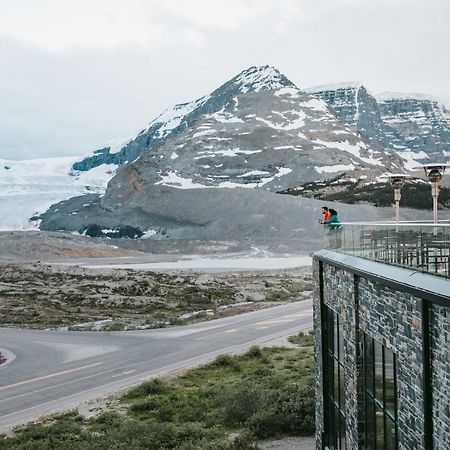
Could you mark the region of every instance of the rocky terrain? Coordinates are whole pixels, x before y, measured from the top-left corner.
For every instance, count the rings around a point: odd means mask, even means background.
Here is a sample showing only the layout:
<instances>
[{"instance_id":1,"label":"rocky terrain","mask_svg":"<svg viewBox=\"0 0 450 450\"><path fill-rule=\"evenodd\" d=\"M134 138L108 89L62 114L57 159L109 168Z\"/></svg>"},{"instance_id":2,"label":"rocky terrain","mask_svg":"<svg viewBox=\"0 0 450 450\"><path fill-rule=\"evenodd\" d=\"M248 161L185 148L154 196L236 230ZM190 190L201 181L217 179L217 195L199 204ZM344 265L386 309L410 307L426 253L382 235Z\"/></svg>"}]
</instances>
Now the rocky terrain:
<instances>
[{"instance_id":1,"label":"rocky terrain","mask_svg":"<svg viewBox=\"0 0 450 450\"><path fill-rule=\"evenodd\" d=\"M387 93L377 96L383 121L389 125L401 135L405 142L405 150L413 152L415 159L423 163L448 161L450 157L450 113L440 101L429 96L397 93Z\"/></svg>"},{"instance_id":2,"label":"rocky terrain","mask_svg":"<svg viewBox=\"0 0 450 450\"><path fill-rule=\"evenodd\" d=\"M327 179L332 174L344 172L353 177L364 176L372 181L387 170L401 170L402 166L399 158L383 151L375 151L355 134L344 128L331 112L325 103L294 88L281 88L237 95L218 112L204 115L182 132L146 152L135 161L129 164L112 179L105 195L104 204L110 206L114 199L118 202L131 191L160 185L186 189L243 187L276 191L308 182Z\"/></svg>"},{"instance_id":3,"label":"rocky terrain","mask_svg":"<svg viewBox=\"0 0 450 450\"><path fill-rule=\"evenodd\" d=\"M88 232L91 224L97 224L98 228L110 231L118 230L125 225L134 227L142 233L150 235L150 240L198 240L206 242L219 240L258 245L268 245L271 251L307 253L323 246L324 228L318 222L323 201L286 195L281 195L260 189L216 189L212 188L196 189L180 189L159 185L141 185L134 189L124 183L121 193L123 197L116 196L109 198L89 197L89 206L84 206L87 202L86 197L80 197L55 205L42 217L42 225L43 229ZM383 210L367 205L346 205L329 203L329 207L336 207L343 221L374 220L394 217L394 212L391 208Z\"/></svg>"},{"instance_id":4,"label":"rocky terrain","mask_svg":"<svg viewBox=\"0 0 450 450\"><path fill-rule=\"evenodd\" d=\"M406 161L407 168L411 169L417 165L429 162L445 162L449 160L450 154L450 113L438 99L419 94L387 93L374 96L362 85L358 83L344 83L332 85L320 86L305 89L305 91L325 101L335 112L341 123L349 127L371 143L373 147L399 153Z\"/></svg>"},{"instance_id":5,"label":"rocky terrain","mask_svg":"<svg viewBox=\"0 0 450 450\"><path fill-rule=\"evenodd\" d=\"M0 232L0 262L37 261L37 260L52 261L63 261L80 259L99 258L116 258L137 257L143 253L134 249L121 249L106 240L95 240L82 236L73 235L64 233L59 233L32 231L23 232L19 231L13 231L9 232Z\"/></svg>"},{"instance_id":6,"label":"rocky terrain","mask_svg":"<svg viewBox=\"0 0 450 450\"><path fill-rule=\"evenodd\" d=\"M374 96L362 85L358 83L344 83L340 84L320 86L306 89L305 91L325 101L333 110L341 123L349 127L355 132L368 139L373 146L377 148L388 149L404 149L404 139L397 130L393 128L383 120L378 102Z\"/></svg>"},{"instance_id":7,"label":"rocky terrain","mask_svg":"<svg viewBox=\"0 0 450 450\"><path fill-rule=\"evenodd\" d=\"M110 331L152 328L220 317L270 306L288 301L296 301L311 297L312 279L309 267L287 270L206 274L177 272L163 273L110 269L86 269L78 267L33 263L21 264L2 263L0 267L0 326L39 328L62 328L74 330L106 330Z\"/></svg>"}]
</instances>

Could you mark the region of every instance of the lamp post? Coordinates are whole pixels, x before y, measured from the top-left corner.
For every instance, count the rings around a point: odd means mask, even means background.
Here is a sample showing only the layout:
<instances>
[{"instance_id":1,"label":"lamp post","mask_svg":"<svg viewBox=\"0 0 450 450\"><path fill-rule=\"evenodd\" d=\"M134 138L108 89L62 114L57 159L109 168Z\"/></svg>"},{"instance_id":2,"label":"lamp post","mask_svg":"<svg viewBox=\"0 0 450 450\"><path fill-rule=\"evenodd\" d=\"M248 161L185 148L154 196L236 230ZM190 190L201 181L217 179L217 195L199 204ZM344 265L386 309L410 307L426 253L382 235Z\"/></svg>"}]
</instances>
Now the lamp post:
<instances>
[{"instance_id":1,"label":"lamp post","mask_svg":"<svg viewBox=\"0 0 450 450\"><path fill-rule=\"evenodd\" d=\"M394 196L396 211L396 223L398 224L400 219L399 204L401 197L401 190L403 186L406 179L411 177L406 174L390 174L386 177L388 177L394 189Z\"/></svg>"},{"instance_id":2,"label":"lamp post","mask_svg":"<svg viewBox=\"0 0 450 450\"><path fill-rule=\"evenodd\" d=\"M426 177L431 183L432 188L433 208L433 223L438 223L438 199L440 187L440 182L444 173L446 168L450 166L450 164L440 163L435 163L431 164L426 164L419 167L424 169Z\"/></svg>"}]
</instances>

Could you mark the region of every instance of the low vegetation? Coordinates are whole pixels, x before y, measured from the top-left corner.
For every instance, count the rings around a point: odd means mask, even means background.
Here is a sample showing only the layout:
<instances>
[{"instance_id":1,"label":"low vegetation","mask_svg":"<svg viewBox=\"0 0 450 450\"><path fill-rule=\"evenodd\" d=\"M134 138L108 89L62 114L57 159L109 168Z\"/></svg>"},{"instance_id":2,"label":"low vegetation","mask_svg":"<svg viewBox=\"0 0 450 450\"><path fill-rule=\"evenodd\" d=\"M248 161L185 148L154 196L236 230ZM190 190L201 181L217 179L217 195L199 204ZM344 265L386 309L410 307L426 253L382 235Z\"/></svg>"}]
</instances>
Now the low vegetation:
<instances>
[{"instance_id":1,"label":"low vegetation","mask_svg":"<svg viewBox=\"0 0 450 450\"><path fill-rule=\"evenodd\" d=\"M51 266L40 264L5 264L0 266L0 325L36 328L51 328L66 327L73 330L99 329L113 331L137 328L152 328L210 319L257 309L282 302L298 301L308 297L313 285L310 268L282 271L253 272L216 274L176 273L162 273L142 271L105 269L90 270L77 267Z\"/></svg>"},{"instance_id":2,"label":"low vegetation","mask_svg":"<svg viewBox=\"0 0 450 450\"><path fill-rule=\"evenodd\" d=\"M80 450L121 449L132 450L148 449L209 450L245 450L258 449L257 441L272 437L303 435L312 435L314 431L313 350L308 335L299 335L293 339L305 343L299 348L266 348L252 347L246 354L239 356L221 355L212 363L189 371L183 375L173 379L153 379L129 391L118 402L115 408L88 419L73 411L42 423L19 430L14 437L0 439L0 448L7 450L53 449Z\"/></svg>"}]
</instances>

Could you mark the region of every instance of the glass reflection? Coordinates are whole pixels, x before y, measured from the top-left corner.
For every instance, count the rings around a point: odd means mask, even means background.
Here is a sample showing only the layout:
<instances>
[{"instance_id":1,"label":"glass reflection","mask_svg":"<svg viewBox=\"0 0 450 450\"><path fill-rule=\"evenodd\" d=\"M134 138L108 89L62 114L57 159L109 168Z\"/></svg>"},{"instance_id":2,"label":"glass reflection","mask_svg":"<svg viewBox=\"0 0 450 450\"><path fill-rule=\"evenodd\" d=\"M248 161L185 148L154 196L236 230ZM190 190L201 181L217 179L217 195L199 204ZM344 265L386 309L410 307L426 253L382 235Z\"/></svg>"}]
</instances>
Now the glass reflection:
<instances>
[{"instance_id":1,"label":"glass reflection","mask_svg":"<svg viewBox=\"0 0 450 450\"><path fill-rule=\"evenodd\" d=\"M381 344L376 341L374 343L374 357L375 379L375 398L383 405L383 349Z\"/></svg>"}]
</instances>

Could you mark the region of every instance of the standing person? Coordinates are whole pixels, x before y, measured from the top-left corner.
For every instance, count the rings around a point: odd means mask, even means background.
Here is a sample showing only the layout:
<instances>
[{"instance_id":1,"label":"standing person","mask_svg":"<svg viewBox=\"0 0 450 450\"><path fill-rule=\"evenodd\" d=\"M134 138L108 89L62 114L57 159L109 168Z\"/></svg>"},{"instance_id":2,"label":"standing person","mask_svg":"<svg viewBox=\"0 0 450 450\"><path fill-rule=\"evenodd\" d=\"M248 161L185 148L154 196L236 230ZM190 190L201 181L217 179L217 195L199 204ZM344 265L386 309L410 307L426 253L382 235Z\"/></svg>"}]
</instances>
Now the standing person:
<instances>
[{"instance_id":1,"label":"standing person","mask_svg":"<svg viewBox=\"0 0 450 450\"><path fill-rule=\"evenodd\" d=\"M330 248L340 248L342 245L341 235L342 227L341 223L338 217L337 211L333 209L329 209L330 217L327 221L323 221L322 223L329 226L329 230L328 235L330 238Z\"/></svg>"},{"instance_id":2,"label":"standing person","mask_svg":"<svg viewBox=\"0 0 450 450\"><path fill-rule=\"evenodd\" d=\"M322 224L331 219L331 215L327 206L323 206L321 210L322 212L323 219L318 221L320 222L318 223L322 223Z\"/></svg>"}]
</instances>

